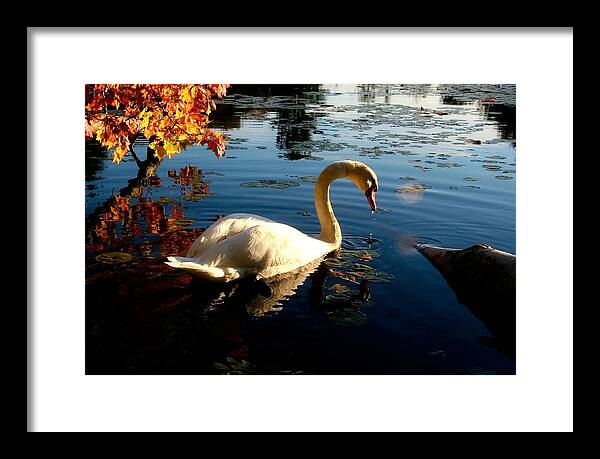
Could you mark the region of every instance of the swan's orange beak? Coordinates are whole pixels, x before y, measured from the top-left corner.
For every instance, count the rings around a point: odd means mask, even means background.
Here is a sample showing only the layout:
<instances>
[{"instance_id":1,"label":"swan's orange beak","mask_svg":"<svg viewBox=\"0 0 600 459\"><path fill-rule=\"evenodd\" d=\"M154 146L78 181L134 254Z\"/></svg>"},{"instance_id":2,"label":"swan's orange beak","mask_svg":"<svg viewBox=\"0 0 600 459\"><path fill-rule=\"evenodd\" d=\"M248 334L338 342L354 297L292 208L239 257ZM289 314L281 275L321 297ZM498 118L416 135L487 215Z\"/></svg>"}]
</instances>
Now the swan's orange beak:
<instances>
[{"instance_id":1,"label":"swan's orange beak","mask_svg":"<svg viewBox=\"0 0 600 459\"><path fill-rule=\"evenodd\" d=\"M372 211L374 211L377 209L376 200L376 187L377 186L373 185L365 191L365 195L370 206Z\"/></svg>"}]
</instances>

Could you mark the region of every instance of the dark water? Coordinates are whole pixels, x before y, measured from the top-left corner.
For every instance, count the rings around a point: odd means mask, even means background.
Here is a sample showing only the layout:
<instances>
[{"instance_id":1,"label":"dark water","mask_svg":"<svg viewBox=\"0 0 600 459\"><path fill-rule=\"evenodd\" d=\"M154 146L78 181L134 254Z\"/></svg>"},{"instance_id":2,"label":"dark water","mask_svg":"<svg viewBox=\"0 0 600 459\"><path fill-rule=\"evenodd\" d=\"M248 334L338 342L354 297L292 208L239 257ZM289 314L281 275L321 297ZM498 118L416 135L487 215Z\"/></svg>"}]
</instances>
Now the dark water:
<instances>
[{"instance_id":1,"label":"dark water","mask_svg":"<svg viewBox=\"0 0 600 459\"><path fill-rule=\"evenodd\" d=\"M225 158L217 158L202 147L191 148L160 164L154 175L138 177L138 167L130 156L119 165L111 163L110 154L88 145L86 151L86 373L91 374L159 373L172 374L237 373L312 374L514 374L516 360L497 349L497 339L467 307L461 304L442 276L424 257L407 247L413 240L460 248L482 242L515 254L515 87L511 85L439 85L285 86L234 86L215 114L212 126L230 135ZM309 272L298 274L273 286L244 282L223 287L201 282L161 263L169 255L184 255L191 242L220 215L238 212L255 213L291 225L311 235L320 231L313 204L313 180L329 162L342 159L358 159L370 165L379 177L378 212L372 214L364 197L349 181L335 181L330 197L344 236L343 250ZM139 143L134 149L144 160L146 145ZM494 98L496 102L480 102L484 98Z\"/></svg>"}]
</instances>

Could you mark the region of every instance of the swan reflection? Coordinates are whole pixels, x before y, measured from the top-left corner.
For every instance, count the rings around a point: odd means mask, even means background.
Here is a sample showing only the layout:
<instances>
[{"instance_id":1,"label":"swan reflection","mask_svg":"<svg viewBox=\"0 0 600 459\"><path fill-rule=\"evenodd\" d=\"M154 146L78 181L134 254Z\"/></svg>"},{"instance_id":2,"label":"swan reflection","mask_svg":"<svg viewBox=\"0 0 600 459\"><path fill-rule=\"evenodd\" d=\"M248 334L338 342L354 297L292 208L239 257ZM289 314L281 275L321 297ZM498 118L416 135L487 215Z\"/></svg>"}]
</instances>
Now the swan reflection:
<instances>
[{"instance_id":1,"label":"swan reflection","mask_svg":"<svg viewBox=\"0 0 600 459\"><path fill-rule=\"evenodd\" d=\"M311 290L319 285L321 291L326 279L328 272L318 269L324 259L318 259L296 271L261 280L251 279L244 279L232 284L219 284L209 281L198 279L194 279L194 285L201 290L204 297L208 289L217 289L209 303L213 307L229 307L244 308L248 315L259 317L272 313L276 313L282 310L285 301L295 294L297 290L311 274L317 271L320 275L312 277Z\"/></svg>"},{"instance_id":2,"label":"swan reflection","mask_svg":"<svg viewBox=\"0 0 600 459\"><path fill-rule=\"evenodd\" d=\"M341 325L359 325L366 320L366 315L359 310L370 305L371 289L369 281L365 277L355 281L351 274L334 270L328 265L328 261L335 261L336 265L343 262L348 253L336 252L328 257L318 259L298 270L261 280L247 278L233 283L225 284L208 281L200 278L194 278L193 286L207 302L206 306L210 309L231 309L244 310L247 315L255 317L262 317L282 311L286 301L296 294L299 288L308 280L307 303L312 309L326 314L332 320ZM326 287L327 279L333 279L334 283L330 287Z\"/></svg>"}]
</instances>

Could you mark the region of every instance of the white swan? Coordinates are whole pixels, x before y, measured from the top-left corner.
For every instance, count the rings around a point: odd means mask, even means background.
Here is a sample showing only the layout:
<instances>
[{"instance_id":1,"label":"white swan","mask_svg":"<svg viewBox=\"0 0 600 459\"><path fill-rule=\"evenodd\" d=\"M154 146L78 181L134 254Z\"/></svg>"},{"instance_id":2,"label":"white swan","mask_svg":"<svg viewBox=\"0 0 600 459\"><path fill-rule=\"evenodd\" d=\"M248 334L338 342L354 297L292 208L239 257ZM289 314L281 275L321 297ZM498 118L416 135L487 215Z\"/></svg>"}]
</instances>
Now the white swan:
<instances>
[{"instance_id":1,"label":"white swan","mask_svg":"<svg viewBox=\"0 0 600 459\"><path fill-rule=\"evenodd\" d=\"M329 196L329 187L333 181L342 178L348 178L364 193L372 210L376 209L375 193L378 187L377 176L370 167L359 161L345 160L332 163L321 172L315 185L315 205L321 228L319 237L311 237L290 226L257 215L238 213L223 217L208 228L193 242L185 257L168 257L166 264L172 267L182 269L198 276L226 282L252 275L258 278L267 278L296 270L339 248L342 238L341 230L331 207Z\"/></svg>"}]
</instances>

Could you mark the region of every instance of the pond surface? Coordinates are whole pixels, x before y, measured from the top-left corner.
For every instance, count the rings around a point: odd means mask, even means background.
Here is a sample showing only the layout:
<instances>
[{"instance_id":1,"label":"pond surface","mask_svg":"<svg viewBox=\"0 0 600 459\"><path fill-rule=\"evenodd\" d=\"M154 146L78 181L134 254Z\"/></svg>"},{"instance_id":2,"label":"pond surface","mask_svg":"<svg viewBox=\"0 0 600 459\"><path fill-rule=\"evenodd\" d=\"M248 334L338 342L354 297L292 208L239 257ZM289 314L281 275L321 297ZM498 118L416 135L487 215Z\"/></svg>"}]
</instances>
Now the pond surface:
<instances>
[{"instance_id":1,"label":"pond surface","mask_svg":"<svg viewBox=\"0 0 600 459\"><path fill-rule=\"evenodd\" d=\"M212 127L229 135L225 157L217 158L202 146L193 147L161 163L154 173L140 174L136 162L129 156L120 164L111 163L111 154L88 144L86 150L86 374L515 374L515 357L499 350L496 337L468 308L460 303L442 275L421 255L409 247L414 240L457 249L481 242L515 254L515 85L389 85L233 86L214 114ZM379 176L378 211L372 214L362 193L345 179L333 183L330 197L344 236L342 250L320 264L274 284L245 282L217 287L162 264L169 255L184 255L192 241L221 215L238 212L257 214L290 225L314 236L320 232L313 201L314 179L328 163L343 159L361 160L371 166ZM146 144L139 142L134 148L140 158L146 158Z\"/></svg>"}]
</instances>

